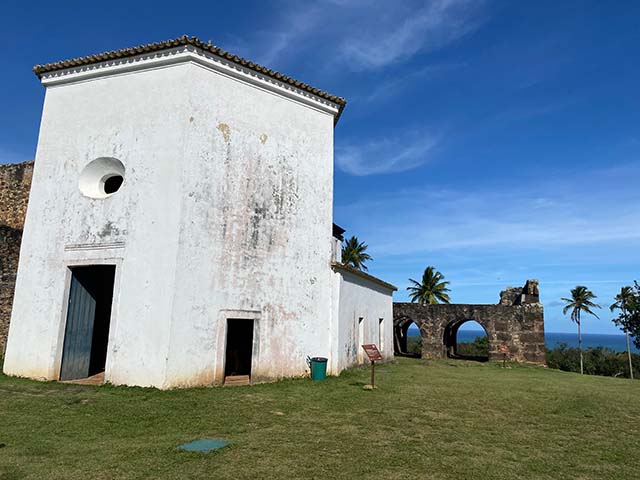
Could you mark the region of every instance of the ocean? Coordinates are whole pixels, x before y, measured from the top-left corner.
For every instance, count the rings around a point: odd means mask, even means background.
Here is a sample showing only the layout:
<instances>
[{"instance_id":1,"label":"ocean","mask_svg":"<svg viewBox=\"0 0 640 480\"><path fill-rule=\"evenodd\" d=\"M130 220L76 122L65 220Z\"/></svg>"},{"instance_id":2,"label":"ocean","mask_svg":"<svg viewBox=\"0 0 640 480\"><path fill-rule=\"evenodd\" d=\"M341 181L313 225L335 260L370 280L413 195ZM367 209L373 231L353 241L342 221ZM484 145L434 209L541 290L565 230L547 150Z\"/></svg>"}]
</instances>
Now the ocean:
<instances>
[{"instance_id":1,"label":"ocean","mask_svg":"<svg viewBox=\"0 0 640 480\"><path fill-rule=\"evenodd\" d=\"M583 348L594 347L605 347L612 350L620 352L626 351L626 338L624 334L615 335L607 334L582 334ZM545 341L547 348L551 349L557 347L559 343L563 342L572 347L578 347L578 342L577 333L567 333L545 332ZM458 332L458 342L472 342L476 337L485 335L485 332L481 330L462 330ZM418 329L412 325L409 329L408 336L418 336ZM640 353L638 349L633 346L633 342L631 339L631 350L635 353Z\"/></svg>"}]
</instances>

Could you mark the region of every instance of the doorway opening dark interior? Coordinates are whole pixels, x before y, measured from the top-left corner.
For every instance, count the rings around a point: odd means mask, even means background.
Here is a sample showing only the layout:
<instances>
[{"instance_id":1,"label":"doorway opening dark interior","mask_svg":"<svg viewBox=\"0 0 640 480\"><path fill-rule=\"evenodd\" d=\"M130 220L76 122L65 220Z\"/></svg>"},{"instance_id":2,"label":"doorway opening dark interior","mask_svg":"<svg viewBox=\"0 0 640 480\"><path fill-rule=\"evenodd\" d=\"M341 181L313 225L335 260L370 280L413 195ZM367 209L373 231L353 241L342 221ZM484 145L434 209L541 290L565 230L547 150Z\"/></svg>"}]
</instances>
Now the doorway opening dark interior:
<instances>
[{"instance_id":1,"label":"doorway opening dark interior","mask_svg":"<svg viewBox=\"0 0 640 480\"><path fill-rule=\"evenodd\" d=\"M227 335L226 348L225 371L225 377L245 377L246 381L250 380L253 349L254 320L250 319L227 319Z\"/></svg>"},{"instance_id":2,"label":"doorway opening dark interior","mask_svg":"<svg viewBox=\"0 0 640 480\"><path fill-rule=\"evenodd\" d=\"M71 267L71 282L69 292L67 315L61 367L60 380L74 380L93 376L105 371L115 274L115 265L91 265L93 266Z\"/></svg>"}]
</instances>

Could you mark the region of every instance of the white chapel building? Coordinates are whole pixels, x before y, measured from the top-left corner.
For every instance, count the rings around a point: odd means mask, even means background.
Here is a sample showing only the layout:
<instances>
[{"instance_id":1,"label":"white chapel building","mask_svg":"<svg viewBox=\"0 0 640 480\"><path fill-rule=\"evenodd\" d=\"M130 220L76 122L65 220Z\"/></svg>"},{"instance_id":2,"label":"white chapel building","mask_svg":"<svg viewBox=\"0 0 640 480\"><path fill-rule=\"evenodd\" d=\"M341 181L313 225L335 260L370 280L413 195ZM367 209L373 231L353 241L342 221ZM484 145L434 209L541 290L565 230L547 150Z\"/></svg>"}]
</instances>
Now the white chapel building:
<instances>
[{"instance_id":1,"label":"white chapel building","mask_svg":"<svg viewBox=\"0 0 640 480\"><path fill-rule=\"evenodd\" d=\"M307 357L326 356L330 375L364 361L361 344L376 343L386 360L393 357L392 285L340 264L341 229L333 224L334 128L346 101L190 37L34 67L46 90L32 185L23 236L12 316L3 370L8 374L48 380L70 380L98 376L111 383L166 388L224 383L226 378L244 376L253 383L307 374Z\"/></svg>"}]
</instances>

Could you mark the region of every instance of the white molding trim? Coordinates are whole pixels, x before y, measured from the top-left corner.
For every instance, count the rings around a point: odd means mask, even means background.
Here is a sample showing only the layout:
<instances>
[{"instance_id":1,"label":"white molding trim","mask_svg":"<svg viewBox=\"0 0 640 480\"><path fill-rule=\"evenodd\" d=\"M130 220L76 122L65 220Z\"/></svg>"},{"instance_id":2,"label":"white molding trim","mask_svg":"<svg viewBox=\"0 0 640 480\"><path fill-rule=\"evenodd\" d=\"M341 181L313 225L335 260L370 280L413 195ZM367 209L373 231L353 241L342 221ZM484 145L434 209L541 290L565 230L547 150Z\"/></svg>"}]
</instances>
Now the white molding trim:
<instances>
[{"instance_id":1,"label":"white molding trim","mask_svg":"<svg viewBox=\"0 0 640 480\"><path fill-rule=\"evenodd\" d=\"M64 250L67 251L90 250L120 249L125 247L125 242L112 242L110 243L102 243L80 244L71 244L65 245Z\"/></svg>"},{"instance_id":2,"label":"white molding trim","mask_svg":"<svg viewBox=\"0 0 640 480\"><path fill-rule=\"evenodd\" d=\"M51 87L66 84L85 81L97 78L171 66L184 63L194 63L211 70L308 105L335 116L339 114L339 105L326 99L282 81L248 68L226 59L205 51L192 45L186 45L169 49L79 66L44 73L41 77L42 84L46 87Z\"/></svg>"}]
</instances>

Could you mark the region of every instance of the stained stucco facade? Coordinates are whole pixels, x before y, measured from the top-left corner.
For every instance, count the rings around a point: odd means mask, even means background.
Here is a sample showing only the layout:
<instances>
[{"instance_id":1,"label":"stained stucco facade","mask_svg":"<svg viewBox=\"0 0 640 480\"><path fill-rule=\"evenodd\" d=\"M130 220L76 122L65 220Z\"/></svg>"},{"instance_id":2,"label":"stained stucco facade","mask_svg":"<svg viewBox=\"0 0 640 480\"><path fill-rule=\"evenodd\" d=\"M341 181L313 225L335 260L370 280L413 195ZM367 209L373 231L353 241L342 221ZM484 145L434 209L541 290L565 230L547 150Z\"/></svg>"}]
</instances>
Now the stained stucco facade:
<instances>
[{"instance_id":1,"label":"stained stucco facade","mask_svg":"<svg viewBox=\"0 0 640 480\"><path fill-rule=\"evenodd\" d=\"M335 290L339 298L337 332L334 339L334 361L333 370L338 371L354 365L361 365L368 362L364 350L360 347L364 344L376 344L385 361L392 360L394 356L393 341L393 330L390 326L393 322L393 312L392 295L395 287L379 281L352 269L339 265L334 265L333 269L336 273L336 285Z\"/></svg>"},{"instance_id":2,"label":"stained stucco facade","mask_svg":"<svg viewBox=\"0 0 640 480\"><path fill-rule=\"evenodd\" d=\"M348 328L340 322L351 315L343 301L368 303L365 285L336 278L346 275L332 270L333 128L340 105L277 81L189 45L162 51L44 74L41 81L47 87L29 206L27 213L4 369L9 374L52 380L60 378L72 269L84 265L116 265L105 370L106 382L164 388L222 383L225 375L225 344L229 319L252 319L254 324L251 376L253 382L306 374L306 356L327 356L331 374L358 362L347 345ZM88 198L78 183L88 165L98 159L112 159L122 165L124 182L117 192L105 198ZM391 292L371 287L369 295L377 306L365 315L388 317L383 338L392 343Z\"/></svg>"}]
</instances>

